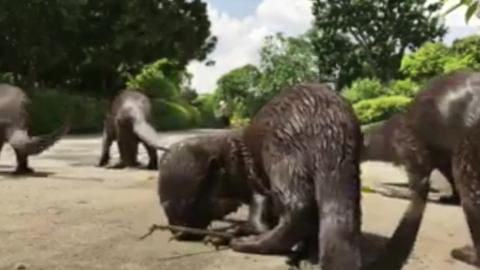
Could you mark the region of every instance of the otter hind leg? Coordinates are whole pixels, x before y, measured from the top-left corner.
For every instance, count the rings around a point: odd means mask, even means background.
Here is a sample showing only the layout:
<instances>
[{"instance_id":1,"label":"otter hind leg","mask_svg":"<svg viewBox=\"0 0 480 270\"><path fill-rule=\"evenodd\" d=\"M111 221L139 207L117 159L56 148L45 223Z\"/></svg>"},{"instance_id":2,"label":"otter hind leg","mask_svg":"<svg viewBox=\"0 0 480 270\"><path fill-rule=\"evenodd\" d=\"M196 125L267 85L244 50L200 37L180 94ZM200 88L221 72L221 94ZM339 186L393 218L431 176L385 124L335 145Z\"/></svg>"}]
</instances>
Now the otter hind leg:
<instances>
[{"instance_id":1,"label":"otter hind leg","mask_svg":"<svg viewBox=\"0 0 480 270\"><path fill-rule=\"evenodd\" d=\"M29 174L34 172L34 171L28 164L28 155L27 155L21 151L14 149L15 153L17 162L17 166L14 172L14 174L22 175L23 174Z\"/></svg>"},{"instance_id":2,"label":"otter hind leg","mask_svg":"<svg viewBox=\"0 0 480 270\"><path fill-rule=\"evenodd\" d=\"M298 168L296 159L286 158L271 167L269 177L271 180L273 195L278 207L281 211L278 222L274 228L261 234L245 237L237 238L231 241L231 245L232 249L239 252L261 254L280 254L284 255L290 253L291 249L294 245L302 240L311 228L312 224L310 217L312 202L312 198L313 192L305 185L307 181L298 173L291 170L291 168Z\"/></svg>"},{"instance_id":3,"label":"otter hind leg","mask_svg":"<svg viewBox=\"0 0 480 270\"><path fill-rule=\"evenodd\" d=\"M480 267L480 184L472 184L468 187L464 187L460 188L461 192L463 210L466 218L472 240L473 244L473 248L467 246L460 248L454 249L451 253L452 257L456 259L475 266Z\"/></svg>"},{"instance_id":4,"label":"otter hind leg","mask_svg":"<svg viewBox=\"0 0 480 270\"><path fill-rule=\"evenodd\" d=\"M110 134L109 134L107 130L104 130L102 138L102 150L100 159L98 163L98 164L99 167L103 167L107 165L110 159L110 148L114 140L113 136Z\"/></svg>"},{"instance_id":5,"label":"otter hind leg","mask_svg":"<svg viewBox=\"0 0 480 270\"><path fill-rule=\"evenodd\" d=\"M315 194L318 206L319 227L318 234L318 258L322 269L349 269L356 270L360 269L362 263L360 250L361 222L360 195L360 184L357 165L344 160L344 164L340 164L333 171L325 169L318 169L314 180L315 186Z\"/></svg>"}]
</instances>

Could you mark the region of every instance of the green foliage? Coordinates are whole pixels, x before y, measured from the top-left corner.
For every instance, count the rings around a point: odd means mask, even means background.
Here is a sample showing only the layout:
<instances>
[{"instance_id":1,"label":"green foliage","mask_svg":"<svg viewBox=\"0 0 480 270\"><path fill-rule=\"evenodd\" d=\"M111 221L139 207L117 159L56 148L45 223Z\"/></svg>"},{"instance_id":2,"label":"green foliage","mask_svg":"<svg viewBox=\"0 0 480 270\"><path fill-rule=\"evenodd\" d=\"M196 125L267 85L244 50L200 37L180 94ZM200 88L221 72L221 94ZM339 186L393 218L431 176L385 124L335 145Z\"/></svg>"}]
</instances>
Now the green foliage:
<instances>
[{"instance_id":1,"label":"green foliage","mask_svg":"<svg viewBox=\"0 0 480 270\"><path fill-rule=\"evenodd\" d=\"M198 110L200 114L201 121L199 125L201 127L219 127L220 125L219 121L218 120L215 116L215 108L217 103L216 102L215 96L212 94L205 94L198 96L196 100L193 103L194 105Z\"/></svg>"},{"instance_id":2,"label":"green foliage","mask_svg":"<svg viewBox=\"0 0 480 270\"><path fill-rule=\"evenodd\" d=\"M190 105L167 101L160 99L153 99L152 102L152 122L155 127L159 130L175 130L192 128L200 124L201 114L198 109Z\"/></svg>"},{"instance_id":3,"label":"green foliage","mask_svg":"<svg viewBox=\"0 0 480 270\"><path fill-rule=\"evenodd\" d=\"M392 116L396 113L404 111L407 106L411 101L412 99L407 97L401 96L385 96L361 101L355 104L353 107L362 124L368 124L373 123L384 120Z\"/></svg>"},{"instance_id":4,"label":"green foliage","mask_svg":"<svg viewBox=\"0 0 480 270\"><path fill-rule=\"evenodd\" d=\"M456 70L465 69L480 70L480 36L477 35L472 36L456 40L451 47L438 43L427 43L416 52L409 55L406 55L402 61L401 71L406 77L416 82L422 83L435 76Z\"/></svg>"},{"instance_id":5,"label":"green foliage","mask_svg":"<svg viewBox=\"0 0 480 270\"><path fill-rule=\"evenodd\" d=\"M24 86L31 86L37 83L41 86L68 89L89 89L105 95L114 95L118 89L124 86L123 72L135 74L146 64L162 58L175 59L181 68L185 67L189 61L194 59L203 61L215 46L216 38L211 36L206 3L200 0L78 0L44 1L40 0L22 1L0 0L0 70L10 71L23 80L19 82Z\"/></svg>"},{"instance_id":6,"label":"green foliage","mask_svg":"<svg viewBox=\"0 0 480 270\"><path fill-rule=\"evenodd\" d=\"M346 89L343 93L344 97L352 103L356 103L363 100L375 98L385 95L387 95L387 90L378 79L359 79L354 82L350 88Z\"/></svg>"},{"instance_id":7,"label":"green foliage","mask_svg":"<svg viewBox=\"0 0 480 270\"><path fill-rule=\"evenodd\" d=\"M13 84L14 82L14 77L12 73L0 73L0 83L4 83Z\"/></svg>"},{"instance_id":8,"label":"green foliage","mask_svg":"<svg viewBox=\"0 0 480 270\"><path fill-rule=\"evenodd\" d=\"M473 35L464 38L455 40L451 48L454 54L462 58L463 67L467 66L471 68L476 70L480 70L480 35Z\"/></svg>"},{"instance_id":9,"label":"green foliage","mask_svg":"<svg viewBox=\"0 0 480 270\"><path fill-rule=\"evenodd\" d=\"M220 78L217 83L218 86L215 93L217 103L224 99L231 111L232 120L238 119L239 125L245 124L246 118L251 117L268 101L282 90L287 87L300 83L318 81L318 73L316 56L313 51L313 46L307 34L296 38L286 37L281 34L267 37L260 52L261 56L259 68L251 65L247 65L233 70L229 72Z\"/></svg>"},{"instance_id":10,"label":"green foliage","mask_svg":"<svg viewBox=\"0 0 480 270\"><path fill-rule=\"evenodd\" d=\"M404 75L416 81L422 81L430 78L436 75L443 73L445 64L450 54L449 48L445 45L440 43L427 43L418 50L418 51L412 54L407 55L403 58L401 66L401 70Z\"/></svg>"},{"instance_id":11,"label":"green foliage","mask_svg":"<svg viewBox=\"0 0 480 270\"><path fill-rule=\"evenodd\" d=\"M230 122L231 127L235 128L246 127L250 122L250 118L240 117L239 117L235 115L230 119L231 123Z\"/></svg>"},{"instance_id":12,"label":"green foliage","mask_svg":"<svg viewBox=\"0 0 480 270\"><path fill-rule=\"evenodd\" d=\"M388 87L389 89L388 94L391 95L396 96L394 95L400 96L411 97L413 98L418 92L421 88L420 85L414 82L410 79L405 79L403 80L397 80L390 83Z\"/></svg>"},{"instance_id":13,"label":"green foliage","mask_svg":"<svg viewBox=\"0 0 480 270\"><path fill-rule=\"evenodd\" d=\"M51 90L37 90L32 93L27 109L29 113L29 119L30 129L33 134L42 134L50 132L60 127L69 115L72 122L71 133L99 132L103 126L103 121L107 108L107 102L104 100L78 95L69 94L62 92Z\"/></svg>"},{"instance_id":14,"label":"green foliage","mask_svg":"<svg viewBox=\"0 0 480 270\"><path fill-rule=\"evenodd\" d=\"M217 88L215 92L216 102L222 100L226 102L232 113L238 114L242 117L248 116L250 112L248 111L249 107L246 103L250 102L252 98L258 90L258 86L261 75L259 70L254 65L247 65L233 70L222 76L217 82Z\"/></svg>"},{"instance_id":15,"label":"green foliage","mask_svg":"<svg viewBox=\"0 0 480 270\"><path fill-rule=\"evenodd\" d=\"M273 36L268 36L260 52L261 59L260 62L260 68L262 75L260 83L260 94L271 97L285 88L299 83L308 82L313 82L318 81L318 63L317 58L314 52L314 48L308 35L299 36L298 38L286 37L281 34Z\"/></svg>"},{"instance_id":16,"label":"green foliage","mask_svg":"<svg viewBox=\"0 0 480 270\"><path fill-rule=\"evenodd\" d=\"M99 99L81 95L75 95L64 91L46 90L35 90L30 97L31 101L27 107L30 118L29 123L32 134L44 134L52 131L60 127L63 123L67 116L71 117L72 124L71 133L87 133L98 132L102 131L104 118L108 107L106 99ZM207 102L198 108L186 103L167 101L160 99L152 99L152 122L157 129L162 130L174 130L198 127L213 127L218 126L211 110L211 105ZM204 113L209 110L210 112Z\"/></svg>"},{"instance_id":17,"label":"green foliage","mask_svg":"<svg viewBox=\"0 0 480 270\"><path fill-rule=\"evenodd\" d=\"M166 59L161 59L151 64L147 65L141 70L139 74L132 77L131 75L127 83L127 88L137 89L144 92L148 96L154 98L162 98L168 100L177 99L180 93L179 86L181 79L181 72L175 69L175 65L170 62Z\"/></svg>"},{"instance_id":18,"label":"green foliage","mask_svg":"<svg viewBox=\"0 0 480 270\"><path fill-rule=\"evenodd\" d=\"M312 0L315 19L315 27L312 34L314 38L315 51L318 58L319 73L329 81L336 83L338 91L349 84L358 77L372 77L379 78L383 83L399 77L398 72L403 55L407 49L413 51L420 47L423 43L441 38L447 30L441 23L438 13L442 5L436 1L427 4L428 0L409 0L401 1L379 0L375 1L325 0Z\"/></svg>"}]
</instances>

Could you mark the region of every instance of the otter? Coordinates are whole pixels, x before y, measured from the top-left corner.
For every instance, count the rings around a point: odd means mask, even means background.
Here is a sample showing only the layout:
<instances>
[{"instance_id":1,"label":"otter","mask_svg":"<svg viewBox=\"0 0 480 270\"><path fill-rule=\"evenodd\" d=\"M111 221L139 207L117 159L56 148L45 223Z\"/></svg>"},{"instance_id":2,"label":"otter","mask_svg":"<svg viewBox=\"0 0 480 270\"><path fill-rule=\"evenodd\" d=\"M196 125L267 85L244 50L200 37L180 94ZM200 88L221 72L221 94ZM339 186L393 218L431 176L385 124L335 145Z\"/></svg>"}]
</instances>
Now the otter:
<instances>
[{"instance_id":1,"label":"otter","mask_svg":"<svg viewBox=\"0 0 480 270\"><path fill-rule=\"evenodd\" d=\"M148 122L151 115L151 105L148 97L136 90L127 89L122 91L111 103L110 109L105 118L102 142L102 150L100 159L98 163L100 167L106 166L110 159L110 146L116 139L120 156L120 161L113 168L136 167L140 165L137 160L138 148L138 144L142 143L146 150L149 157L149 161L147 168L153 170L157 169L158 161L157 150L168 151L168 149L160 145L157 140L157 133L153 127Z\"/></svg>"},{"instance_id":2,"label":"otter","mask_svg":"<svg viewBox=\"0 0 480 270\"><path fill-rule=\"evenodd\" d=\"M473 244L473 248L466 246L462 248L457 248L451 251L452 257L456 259L480 268L480 170L479 166L480 162L480 122L479 122L471 128L457 145L454 152L452 162L454 179L461 199L461 203L467 222L470 234Z\"/></svg>"},{"instance_id":3,"label":"otter","mask_svg":"<svg viewBox=\"0 0 480 270\"><path fill-rule=\"evenodd\" d=\"M362 160L379 160L404 165L412 182L429 176L434 169L438 169L448 180L452 188L452 196L441 196L440 202L449 203L459 203L459 198L452 172L451 161L454 148L469 128L480 120L480 73L468 71L455 71L432 79L416 96L413 102L408 107L405 113L396 115L381 125L367 132L365 139L365 150L362 156Z\"/></svg>"},{"instance_id":4,"label":"otter","mask_svg":"<svg viewBox=\"0 0 480 270\"><path fill-rule=\"evenodd\" d=\"M238 209L242 203L250 206L248 223L238 229L237 234L251 234L263 232L270 228L274 218L268 215L268 200L262 195L254 192L240 175L237 158L237 150L232 142L233 138L239 138L241 134L240 130L229 130L218 134L202 135L185 139L170 146L169 151L162 156L159 163L158 190L159 199L170 225L185 225L196 228L206 228L214 219L220 219ZM175 233L174 238L178 240L198 240L195 235L184 233Z\"/></svg>"},{"instance_id":5,"label":"otter","mask_svg":"<svg viewBox=\"0 0 480 270\"><path fill-rule=\"evenodd\" d=\"M231 136L223 146L219 143L198 143L203 147L223 147L233 154L227 161L236 168L231 175L238 174L246 183L238 182L247 192L263 196L269 203L263 205L262 212L250 207L250 217L264 215L274 217L272 223L264 222L265 226L252 235L236 238L230 242L230 247L237 252L268 254L286 254L296 244L316 242L321 269L401 269L412 250L425 208L429 185L429 181L417 181L412 187L412 200L382 255L372 262L362 262L359 247L361 224L359 164L362 147L362 136L357 118L348 102L328 87L321 84L302 84L286 89L263 107L239 136ZM220 178L211 176L191 177L200 175L184 169L169 171L160 164L159 189L160 199L170 223L193 227L205 227L214 219L232 211L237 205L220 206L214 203L229 194L227 198L234 198L236 193L222 192L233 186L232 182L214 180ZM218 168L204 171L217 173L224 163L212 161L203 150L198 152L198 158L189 158L192 165L203 159L203 165L195 165L188 168ZM180 161L169 161L168 154L164 156L168 163L179 165ZM183 179L176 184L165 179ZM166 177L177 174L182 177ZM231 190L240 193L238 187ZM181 158L186 155L176 155Z\"/></svg>"},{"instance_id":6,"label":"otter","mask_svg":"<svg viewBox=\"0 0 480 270\"><path fill-rule=\"evenodd\" d=\"M28 165L28 156L39 154L55 144L64 134L68 133L70 126L69 121L65 121L64 125L60 128L47 135L32 137L29 135L28 124L29 118L26 107L29 101L28 97L21 88L8 84L0 84L0 151L6 141L10 144L14 150L17 162L17 166L14 172L16 174L24 174L33 173L34 170Z\"/></svg>"}]
</instances>

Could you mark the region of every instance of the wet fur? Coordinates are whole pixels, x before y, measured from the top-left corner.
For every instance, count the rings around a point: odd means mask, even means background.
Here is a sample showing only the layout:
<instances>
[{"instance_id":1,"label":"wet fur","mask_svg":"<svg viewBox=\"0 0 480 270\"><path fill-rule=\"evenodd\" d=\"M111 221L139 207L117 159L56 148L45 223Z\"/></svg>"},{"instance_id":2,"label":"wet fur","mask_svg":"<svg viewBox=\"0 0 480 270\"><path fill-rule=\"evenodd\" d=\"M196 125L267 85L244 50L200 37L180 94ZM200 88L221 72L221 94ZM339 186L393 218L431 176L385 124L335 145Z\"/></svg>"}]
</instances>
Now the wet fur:
<instances>
[{"instance_id":1,"label":"wet fur","mask_svg":"<svg viewBox=\"0 0 480 270\"><path fill-rule=\"evenodd\" d=\"M434 78L416 97L405 114L395 116L367 133L365 141L366 145L362 160L378 160L392 162L404 165L409 173L428 178L434 169L438 169L447 179L452 186L453 196L440 198L445 202L458 202L459 200L455 183L453 178L451 164L453 150L456 145L470 127L480 120L480 73L459 71ZM412 140L401 140L408 137Z\"/></svg>"},{"instance_id":2,"label":"wet fur","mask_svg":"<svg viewBox=\"0 0 480 270\"><path fill-rule=\"evenodd\" d=\"M269 202L263 195L254 193L247 183L241 176L238 170L238 149L233 141L240 137L240 132L232 130L221 134L199 136L183 140L171 146L169 151L160 159L158 192L161 204L171 225L186 225L201 228L205 227L214 219L219 219L236 210L242 203L250 206L249 222L240 230L244 233L258 233L267 230L272 222L272 217L265 211Z\"/></svg>"},{"instance_id":3,"label":"wet fur","mask_svg":"<svg viewBox=\"0 0 480 270\"><path fill-rule=\"evenodd\" d=\"M266 192L272 197L274 210L279 216L279 221L275 228L262 234L233 240L230 247L239 252L267 254L284 254L289 252L294 245L308 238L319 238L319 259L322 269L360 269L362 262L359 248L361 220L359 166L359 157L362 144L362 139L359 124L350 105L334 92L323 85L306 84L287 89L262 108L245 131L242 140L245 146L243 154L245 170L248 180L254 182L253 186L264 187L257 192Z\"/></svg>"},{"instance_id":4,"label":"wet fur","mask_svg":"<svg viewBox=\"0 0 480 270\"><path fill-rule=\"evenodd\" d=\"M380 256L370 262L362 262L359 249L361 217L359 167L362 139L358 121L351 108L341 97L324 85L306 84L287 89L269 103L257 114L239 142L244 144L242 153L244 173L258 191L272 197L274 212L280 218L275 228L260 235L237 239L231 242L232 249L242 252L265 254L282 254L289 253L294 245L299 244L307 248L306 254L312 254L308 250L317 250L321 269L369 269L396 270L401 269L412 251L423 216L430 182L420 178L412 187L412 200L389 242Z\"/></svg>"},{"instance_id":5,"label":"wet fur","mask_svg":"<svg viewBox=\"0 0 480 270\"><path fill-rule=\"evenodd\" d=\"M453 257L466 263L480 267L480 170L479 166L480 162L480 122L473 126L469 131L462 141L458 145L455 150L453 158L453 171L454 177L461 199L462 206L467 222L469 230L473 243L473 247L466 247L454 249L452 252Z\"/></svg>"},{"instance_id":6,"label":"wet fur","mask_svg":"<svg viewBox=\"0 0 480 270\"><path fill-rule=\"evenodd\" d=\"M47 135L32 137L29 135L28 124L28 114L26 108L29 100L23 90L12 85L4 84L0 84L0 151L5 143L9 143L14 150L17 161L16 174L21 174L32 173L33 169L29 167L28 160L28 156L39 154L55 144L61 137L69 131L70 126L70 122L66 121L62 127Z\"/></svg>"},{"instance_id":7,"label":"wet fur","mask_svg":"<svg viewBox=\"0 0 480 270\"><path fill-rule=\"evenodd\" d=\"M479 172L477 168L479 161L478 135L480 135L480 73L459 71L433 79L425 89L419 93L412 104L404 115L398 115L368 133L365 141L366 145L362 160L384 160L404 165L408 174L410 187L413 192L411 204L413 206L417 193L423 193L418 187L425 186L433 169L439 169L441 173L445 175L459 195L469 226L475 249L466 247L452 251L452 257L479 267L480 219L480 191L476 191L480 187ZM416 224L420 225L425 205L424 197L418 203L419 209L411 208L414 214L410 221L415 225L415 218L419 219Z\"/></svg>"},{"instance_id":8,"label":"wet fur","mask_svg":"<svg viewBox=\"0 0 480 270\"><path fill-rule=\"evenodd\" d=\"M377 269L396 270L401 268L411 252L423 215L429 185L429 181L417 181L413 189L413 199L382 255L372 262L365 262L362 267L359 251L360 219L359 155L362 141L358 123L349 105L329 89L319 85L305 85L290 89L272 101L270 107L262 110L242 136L235 132L222 136L214 135L188 139L172 146L171 151L162 157L159 176L159 197L170 223L204 228L216 217L221 217L235 210L240 202L250 203L250 224L255 224L252 220L260 221L254 236L236 239L231 244L236 251L269 254L289 254L292 245L299 244L307 249L305 253L311 255L320 242L320 256L324 269ZM252 193L257 195L261 202L252 200ZM216 214L208 209L221 209ZM277 224L277 228L270 232L273 224ZM318 230L319 224L323 225L323 230ZM289 161L295 164L288 166Z\"/></svg>"}]
</instances>

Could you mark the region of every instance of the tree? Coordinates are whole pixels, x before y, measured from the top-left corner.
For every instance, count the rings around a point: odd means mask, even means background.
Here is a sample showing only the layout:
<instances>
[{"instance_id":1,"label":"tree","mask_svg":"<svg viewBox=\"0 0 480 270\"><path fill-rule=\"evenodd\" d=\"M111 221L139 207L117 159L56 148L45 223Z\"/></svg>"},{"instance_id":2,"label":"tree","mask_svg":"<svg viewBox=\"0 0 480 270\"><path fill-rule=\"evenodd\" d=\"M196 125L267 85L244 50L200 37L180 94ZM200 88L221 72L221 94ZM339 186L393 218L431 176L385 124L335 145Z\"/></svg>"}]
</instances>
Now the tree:
<instances>
[{"instance_id":1,"label":"tree","mask_svg":"<svg viewBox=\"0 0 480 270\"><path fill-rule=\"evenodd\" d=\"M253 114L251 110L255 107L253 103L256 97L258 90L259 81L261 77L260 71L254 65L245 65L245 66L235 69L222 76L217 82L217 88L215 92L215 95L218 102L221 100L225 101L232 110L234 114L236 114L240 117L247 117Z\"/></svg>"},{"instance_id":2,"label":"tree","mask_svg":"<svg viewBox=\"0 0 480 270\"><path fill-rule=\"evenodd\" d=\"M443 73L446 62L451 53L449 48L445 45L441 43L427 43L414 53L405 56L401 64L401 70L403 74L407 77L412 79L416 81L422 81L427 80L439 74Z\"/></svg>"},{"instance_id":3,"label":"tree","mask_svg":"<svg viewBox=\"0 0 480 270\"><path fill-rule=\"evenodd\" d=\"M455 40L452 45L452 50L454 54L461 56L464 58L468 58L470 62L470 67L476 70L480 70L480 35L474 35L460 39Z\"/></svg>"},{"instance_id":4,"label":"tree","mask_svg":"<svg viewBox=\"0 0 480 270\"><path fill-rule=\"evenodd\" d=\"M182 69L191 59L204 60L215 44L216 40L210 33L210 23L206 11L206 4L200 0L49 0L24 0L16 1L0 0L0 72L13 72L18 80L24 80L28 85L38 84L54 87L58 86L72 88L101 90L105 94L114 94L116 89L122 87L125 80L124 73L137 74L143 66L162 58L175 60Z\"/></svg>"},{"instance_id":5,"label":"tree","mask_svg":"<svg viewBox=\"0 0 480 270\"><path fill-rule=\"evenodd\" d=\"M308 35L304 35L297 37L286 37L281 34L267 37L260 53L261 57L259 68L262 74L262 78L260 82L260 93L264 98L268 100L283 89L298 83L309 82L315 82L319 80L318 75L317 62L317 58L314 52L314 48Z\"/></svg>"},{"instance_id":6,"label":"tree","mask_svg":"<svg viewBox=\"0 0 480 270\"><path fill-rule=\"evenodd\" d=\"M441 38L447 30L440 22L440 17L436 14L442 6L439 2L427 4L428 0L407 0L403 1L381 0L376 1L360 0L313 0L313 13L315 17L315 26L313 34L320 74L329 78L336 83L338 90L349 84L356 78L362 76L375 77L385 82L398 77L401 60L407 50L413 51L420 47L423 43Z\"/></svg>"},{"instance_id":7,"label":"tree","mask_svg":"<svg viewBox=\"0 0 480 270\"><path fill-rule=\"evenodd\" d=\"M416 52L405 56L402 61L401 68L402 73L407 77L417 82L422 83L431 78L438 75L455 70L464 69L480 70L480 36L477 35L455 40L451 47L447 47L446 45L439 43L427 43Z\"/></svg>"}]
</instances>

